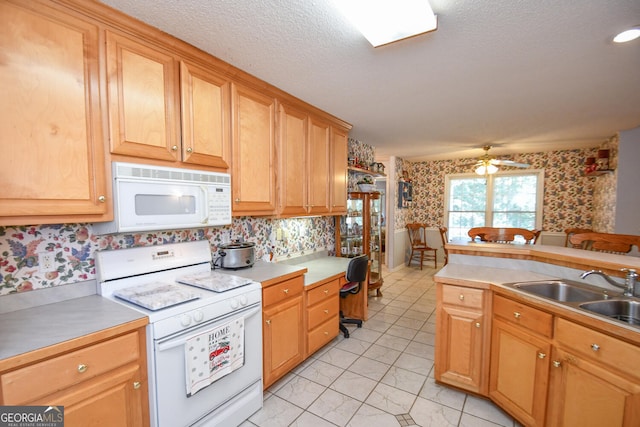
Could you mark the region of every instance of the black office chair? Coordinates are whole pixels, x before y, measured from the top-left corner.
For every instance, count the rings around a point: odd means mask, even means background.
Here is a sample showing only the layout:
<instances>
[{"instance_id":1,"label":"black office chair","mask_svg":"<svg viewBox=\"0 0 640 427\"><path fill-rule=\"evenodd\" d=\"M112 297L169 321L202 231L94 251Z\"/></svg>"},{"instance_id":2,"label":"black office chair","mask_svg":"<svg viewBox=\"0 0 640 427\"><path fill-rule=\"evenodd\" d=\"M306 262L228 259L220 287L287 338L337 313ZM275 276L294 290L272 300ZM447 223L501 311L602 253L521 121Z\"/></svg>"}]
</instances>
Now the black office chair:
<instances>
[{"instance_id":1,"label":"black office chair","mask_svg":"<svg viewBox=\"0 0 640 427\"><path fill-rule=\"evenodd\" d=\"M340 297L343 298L350 294L355 294L359 293L362 287L362 283L366 280L368 269L368 255L362 255L351 259L348 265L346 273L346 279L348 282L340 289ZM346 324L355 324L358 328L362 327L362 319L354 319L344 318L342 311L340 311L340 322L339 327L345 338L349 338L349 332L345 325Z\"/></svg>"}]
</instances>

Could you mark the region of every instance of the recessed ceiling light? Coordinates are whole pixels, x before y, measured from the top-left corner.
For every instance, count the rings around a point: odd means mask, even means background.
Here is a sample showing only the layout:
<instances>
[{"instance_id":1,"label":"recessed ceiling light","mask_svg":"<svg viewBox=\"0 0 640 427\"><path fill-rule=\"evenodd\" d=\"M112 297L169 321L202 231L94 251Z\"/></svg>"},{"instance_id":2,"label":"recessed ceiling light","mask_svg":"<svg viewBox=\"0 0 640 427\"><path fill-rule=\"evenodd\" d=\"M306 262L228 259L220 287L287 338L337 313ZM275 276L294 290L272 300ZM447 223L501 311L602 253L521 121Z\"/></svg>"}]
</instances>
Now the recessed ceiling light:
<instances>
[{"instance_id":1,"label":"recessed ceiling light","mask_svg":"<svg viewBox=\"0 0 640 427\"><path fill-rule=\"evenodd\" d=\"M631 41L640 37L640 28L633 28L628 30L627 30L620 33L614 37L613 41L617 43L622 43L626 42Z\"/></svg>"},{"instance_id":2,"label":"recessed ceiling light","mask_svg":"<svg viewBox=\"0 0 640 427\"><path fill-rule=\"evenodd\" d=\"M376 47L437 29L437 20L427 0L333 0L336 5L358 29L372 45Z\"/></svg>"}]
</instances>

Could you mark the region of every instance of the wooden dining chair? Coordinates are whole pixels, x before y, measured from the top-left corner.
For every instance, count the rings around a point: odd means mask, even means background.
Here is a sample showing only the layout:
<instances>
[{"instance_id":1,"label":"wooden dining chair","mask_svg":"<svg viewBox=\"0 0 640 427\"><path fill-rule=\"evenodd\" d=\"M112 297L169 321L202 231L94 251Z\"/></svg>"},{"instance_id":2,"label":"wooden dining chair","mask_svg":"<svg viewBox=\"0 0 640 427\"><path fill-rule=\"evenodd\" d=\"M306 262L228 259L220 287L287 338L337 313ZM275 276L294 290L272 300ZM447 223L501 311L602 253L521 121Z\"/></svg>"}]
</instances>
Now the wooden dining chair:
<instances>
[{"instance_id":1,"label":"wooden dining chair","mask_svg":"<svg viewBox=\"0 0 640 427\"><path fill-rule=\"evenodd\" d=\"M448 242L448 228L443 226L442 225L439 229L440 234L443 247L444 255L444 265L448 265L448 251L445 246Z\"/></svg>"},{"instance_id":2,"label":"wooden dining chair","mask_svg":"<svg viewBox=\"0 0 640 427\"><path fill-rule=\"evenodd\" d=\"M434 260L434 268L437 268L437 249L429 247L426 241L426 228L424 224L418 223L410 223L406 225L409 236L411 250L407 266L409 266L415 257L420 263L420 269L422 270L424 260Z\"/></svg>"},{"instance_id":3,"label":"wooden dining chair","mask_svg":"<svg viewBox=\"0 0 640 427\"><path fill-rule=\"evenodd\" d=\"M633 248L633 246L640 248L640 236L609 233L604 233L591 232L587 233L577 233L572 235L569 239L571 247L588 250L616 254L627 255Z\"/></svg>"},{"instance_id":4,"label":"wooden dining chair","mask_svg":"<svg viewBox=\"0 0 640 427\"><path fill-rule=\"evenodd\" d=\"M594 232L594 230L586 228L569 228L565 229L565 247L571 247L570 241L570 237L576 234L586 233L590 233Z\"/></svg>"},{"instance_id":5,"label":"wooden dining chair","mask_svg":"<svg viewBox=\"0 0 640 427\"><path fill-rule=\"evenodd\" d=\"M501 243L513 243L516 236L521 236L524 240L526 244L534 244L541 234L541 230L530 230L522 228L512 227L475 227L468 230L468 235L473 242L477 238L484 242Z\"/></svg>"}]
</instances>

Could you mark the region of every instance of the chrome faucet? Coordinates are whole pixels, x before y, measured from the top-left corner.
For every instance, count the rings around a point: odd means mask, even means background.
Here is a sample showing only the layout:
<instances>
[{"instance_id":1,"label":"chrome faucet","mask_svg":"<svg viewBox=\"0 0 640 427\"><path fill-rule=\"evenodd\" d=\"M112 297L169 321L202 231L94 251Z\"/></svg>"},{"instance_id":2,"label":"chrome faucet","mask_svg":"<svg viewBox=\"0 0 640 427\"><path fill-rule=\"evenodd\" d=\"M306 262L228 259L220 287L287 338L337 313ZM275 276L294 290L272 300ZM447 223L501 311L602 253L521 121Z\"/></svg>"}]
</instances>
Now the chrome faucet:
<instances>
[{"instance_id":1,"label":"chrome faucet","mask_svg":"<svg viewBox=\"0 0 640 427\"><path fill-rule=\"evenodd\" d=\"M602 277L609 283L614 286L625 289L624 290L623 296L634 296L636 281L639 276L635 269L630 269L624 268L620 270L626 273L625 284L621 284L615 281L609 276L603 272L599 270L593 270L587 271L581 274L580 278L584 279L588 276L594 274Z\"/></svg>"}]
</instances>

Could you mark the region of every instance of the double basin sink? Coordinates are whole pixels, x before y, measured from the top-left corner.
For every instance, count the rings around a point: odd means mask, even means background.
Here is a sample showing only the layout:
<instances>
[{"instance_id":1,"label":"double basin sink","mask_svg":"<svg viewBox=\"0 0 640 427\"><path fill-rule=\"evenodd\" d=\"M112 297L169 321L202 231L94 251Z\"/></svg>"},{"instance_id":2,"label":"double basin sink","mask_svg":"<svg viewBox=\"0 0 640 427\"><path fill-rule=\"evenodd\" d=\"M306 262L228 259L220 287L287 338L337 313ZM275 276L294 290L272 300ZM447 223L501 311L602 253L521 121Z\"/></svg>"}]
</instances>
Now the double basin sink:
<instances>
[{"instance_id":1,"label":"double basin sink","mask_svg":"<svg viewBox=\"0 0 640 427\"><path fill-rule=\"evenodd\" d=\"M621 293L611 291L567 280L551 280L549 281L537 281L512 283L508 286L571 306L634 326L640 329L640 299L629 297L623 297Z\"/></svg>"}]
</instances>

